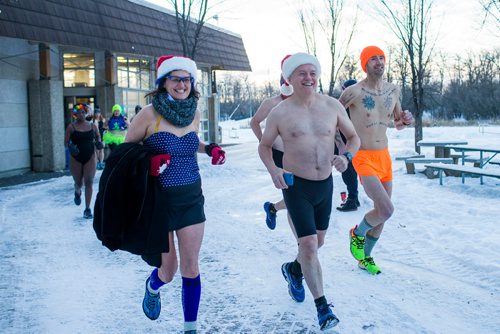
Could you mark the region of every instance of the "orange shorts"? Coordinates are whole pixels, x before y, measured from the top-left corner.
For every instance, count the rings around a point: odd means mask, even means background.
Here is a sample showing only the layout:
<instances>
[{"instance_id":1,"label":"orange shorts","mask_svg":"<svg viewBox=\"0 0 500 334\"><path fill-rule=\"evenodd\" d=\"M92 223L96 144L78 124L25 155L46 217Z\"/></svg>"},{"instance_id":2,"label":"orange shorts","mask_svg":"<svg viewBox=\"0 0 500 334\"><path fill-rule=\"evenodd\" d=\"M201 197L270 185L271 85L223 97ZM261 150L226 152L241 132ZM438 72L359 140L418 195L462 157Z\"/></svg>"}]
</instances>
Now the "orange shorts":
<instances>
[{"instance_id":1,"label":"orange shorts","mask_svg":"<svg viewBox=\"0 0 500 334\"><path fill-rule=\"evenodd\" d=\"M359 150L353 158L352 162L354 167L356 171L359 176L377 176L382 183L392 181L392 161L389 152L387 148L383 150Z\"/></svg>"}]
</instances>

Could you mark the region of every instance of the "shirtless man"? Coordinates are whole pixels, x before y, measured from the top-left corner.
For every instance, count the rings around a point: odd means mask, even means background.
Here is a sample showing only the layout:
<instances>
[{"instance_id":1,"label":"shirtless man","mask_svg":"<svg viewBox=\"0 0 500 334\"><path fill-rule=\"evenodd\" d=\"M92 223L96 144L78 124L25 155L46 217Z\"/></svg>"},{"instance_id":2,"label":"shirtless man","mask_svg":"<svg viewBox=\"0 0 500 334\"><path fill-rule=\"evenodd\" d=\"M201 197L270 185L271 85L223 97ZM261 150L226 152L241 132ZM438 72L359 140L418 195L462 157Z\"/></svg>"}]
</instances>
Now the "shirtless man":
<instances>
[{"instance_id":1,"label":"shirtless man","mask_svg":"<svg viewBox=\"0 0 500 334\"><path fill-rule=\"evenodd\" d=\"M381 270L375 263L371 255L371 251L381 235L385 222L390 218L394 210L391 200L392 188L392 164L388 149L388 140L386 133L392 119L397 130L402 130L413 122L413 116L408 110L402 111L400 100L400 89L396 86L383 80L385 61L384 51L375 46L367 46L360 55L362 69L366 72L366 78L358 83L347 88L340 97L340 102L349 109L352 122L361 141L361 147L352 162L367 195L374 203L374 208L366 213L362 221L350 230L350 249L353 256L358 262L358 266L371 274L380 274Z\"/></svg>"},{"instance_id":2,"label":"shirtless man","mask_svg":"<svg viewBox=\"0 0 500 334\"><path fill-rule=\"evenodd\" d=\"M262 132L260 124L267 118L271 110L281 102L293 94L293 89L281 76L280 81L281 86L280 89L280 94L266 99L262 102L257 111L250 121L250 125L255 135L260 143L262 136ZM266 213L266 224L272 231L276 226L276 220L277 212L283 209L287 209L283 199L279 200L281 201L275 203L267 202L264 203L264 209ZM278 167L282 168L283 150L283 140L278 136L272 147L273 160ZM282 60L281 65L290 56L289 54ZM291 223L288 215L289 223Z\"/></svg>"},{"instance_id":3,"label":"shirtless man","mask_svg":"<svg viewBox=\"0 0 500 334\"><path fill-rule=\"evenodd\" d=\"M314 56L303 53L297 53L285 60L282 67L282 75L293 88L294 94L273 109L267 119L266 127L259 146L259 154L276 187L283 190L284 199L293 224L294 233L298 240L298 254L297 259L308 287L313 297L316 306L319 325L322 330L335 326L339 320L333 313L324 295L322 272L317 250L323 245L330 218L333 191L332 166L342 173L347 167L348 163L358 150L360 141L344 108L336 99L316 93L321 71L319 62ZM291 270L292 263L285 263L282 267L282 273L288 283L289 292L292 298L299 302L304 300L304 290L302 286L302 276L295 275ZM283 168L276 167L272 157L272 146L278 136L282 138L284 146ZM345 155L334 155L334 139L337 129L341 130L347 138ZM294 177L293 185L289 185L285 182L284 173L292 173Z\"/></svg>"}]
</instances>

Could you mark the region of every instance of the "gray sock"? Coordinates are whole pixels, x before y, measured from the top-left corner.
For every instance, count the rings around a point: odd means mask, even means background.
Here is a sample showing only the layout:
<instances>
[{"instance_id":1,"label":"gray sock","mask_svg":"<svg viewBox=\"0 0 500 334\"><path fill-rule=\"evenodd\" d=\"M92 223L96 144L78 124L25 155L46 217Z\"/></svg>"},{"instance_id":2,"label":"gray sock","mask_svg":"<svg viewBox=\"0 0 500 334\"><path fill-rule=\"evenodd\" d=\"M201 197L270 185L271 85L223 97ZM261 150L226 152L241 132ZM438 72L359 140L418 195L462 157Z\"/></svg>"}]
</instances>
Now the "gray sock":
<instances>
[{"instance_id":1,"label":"gray sock","mask_svg":"<svg viewBox=\"0 0 500 334\"><path fill-rule=\"evenodd\" d=\"M372 237L368 235L366 235L364 247L365 257L367 257L371 256L371 252L372 250L379 238Z\"/></svg>"},{"instance_id":2,"label":"gray sock","mask_svg":"<svg viewBox=\"0 0 500 334\"><path fill-rule=\"evenodd\" d=\"M364 217L363 219L356 229L355 228L354 233L358 236L365 237L367 232L371 229L373 228L366 220Z\"/></svg>"}]
</instances>

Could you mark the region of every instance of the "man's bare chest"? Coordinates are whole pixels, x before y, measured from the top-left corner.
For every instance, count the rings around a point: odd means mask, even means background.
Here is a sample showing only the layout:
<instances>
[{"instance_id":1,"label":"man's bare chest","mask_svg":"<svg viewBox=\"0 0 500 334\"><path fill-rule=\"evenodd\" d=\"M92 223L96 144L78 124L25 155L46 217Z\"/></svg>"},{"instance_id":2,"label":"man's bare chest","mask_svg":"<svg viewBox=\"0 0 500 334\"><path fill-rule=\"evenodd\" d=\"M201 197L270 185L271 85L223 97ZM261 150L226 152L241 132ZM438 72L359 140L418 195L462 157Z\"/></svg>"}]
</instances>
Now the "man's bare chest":
<instances>
[{"instance_id":1,"label":"man's bare chest","mask_svg":"<svg viewBox=\"0 0 500 334\"><path fill-rule=\"evenodd\" d=\"M366 113L380 116L391 115L397 102L396 89L395 87L389 87L384 90L375 92L362 87L357 103L358 108L363 109Z\"/></svg>"}]
</instances>

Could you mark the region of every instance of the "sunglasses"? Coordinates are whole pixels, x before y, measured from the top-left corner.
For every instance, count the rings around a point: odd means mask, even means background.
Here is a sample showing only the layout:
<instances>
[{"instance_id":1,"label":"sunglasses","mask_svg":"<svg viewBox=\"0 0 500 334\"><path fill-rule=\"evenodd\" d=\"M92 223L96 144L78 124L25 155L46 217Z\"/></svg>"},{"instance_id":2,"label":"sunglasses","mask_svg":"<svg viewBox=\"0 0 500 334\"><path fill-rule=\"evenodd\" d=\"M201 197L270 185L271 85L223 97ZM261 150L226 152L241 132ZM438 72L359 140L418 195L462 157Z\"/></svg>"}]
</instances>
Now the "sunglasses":
<instances>
[{"instance_id":1,"label":"sunglasses","mask_svg":"<svg viewBox=\"0 0 500 334\"><path fill-rule=\"evenodd\" d=\"M176 84L182 83L187 84L193 83L194 79L192 76L181 77L179 76L166 76L167 79L175 83Z\"/></svg>"}]
</instances>

